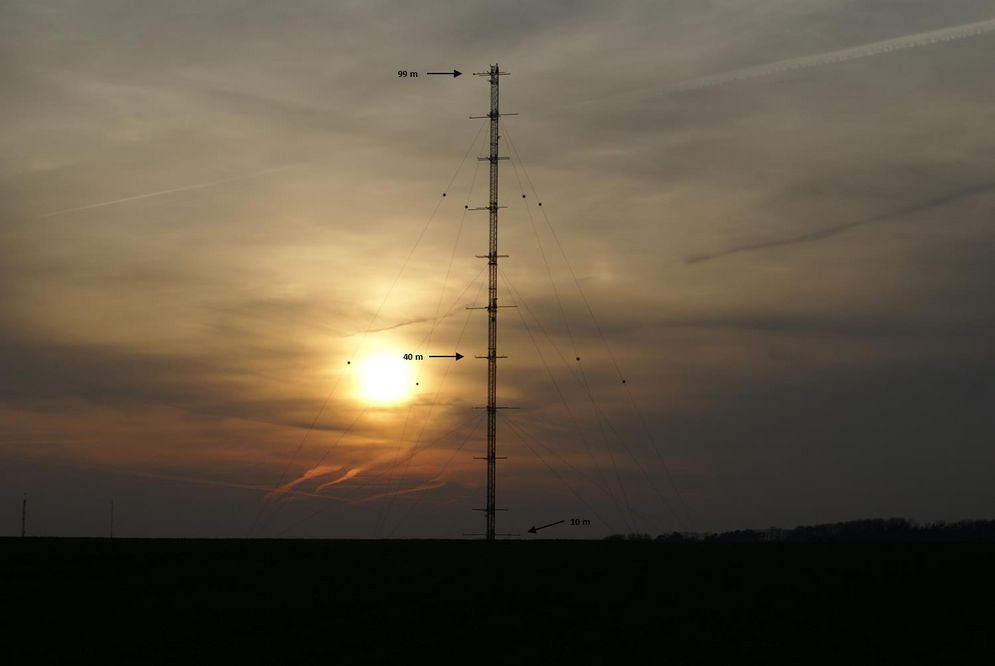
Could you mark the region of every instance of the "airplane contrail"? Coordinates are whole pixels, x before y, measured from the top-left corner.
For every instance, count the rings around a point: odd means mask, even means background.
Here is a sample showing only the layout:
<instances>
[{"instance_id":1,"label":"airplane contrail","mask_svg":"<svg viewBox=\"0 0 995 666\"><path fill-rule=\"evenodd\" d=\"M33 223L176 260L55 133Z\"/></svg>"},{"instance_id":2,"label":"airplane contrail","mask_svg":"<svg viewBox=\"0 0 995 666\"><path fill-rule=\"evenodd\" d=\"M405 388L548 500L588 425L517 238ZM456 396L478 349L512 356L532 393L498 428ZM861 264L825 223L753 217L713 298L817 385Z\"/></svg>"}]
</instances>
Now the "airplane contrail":
<instances>
[{"instance_id":1,"label":"airplane contrail","mask_svg":"<svg viewBox=\"0 0 995 666\"><path fill-rule=\"evenodd\" d=\"M255 492L270 490L267 486L261 485L222 481L214 479L168 474L161 474L116 468L101 468L89 466L85 469L99 469L118 474L185 483L251 491ZM357 500L349 498L292 489L286 491L285 495L289 496L324 499L350 504L359 504Z\"/></svg>"},{"instance_id":2,"label":"airplane contrail","mask_svg":"<svg viewBox=\"0 0 995 666\"><path fill-rule=\"evenodd\" d=\"M664 87L645 87L590 100L584 103L589 103L626 96L654 92L662 96L694 91L796 70L828 65L941 43L971 38L995 32L995 18L962 25L907 35L848 48L788 59L719 73L678 82Z\"/></svg>"},{"instance_id":3,"label":"airplane contrail","mask_svg":"<svg viewBox=\"0 0 995 666\"><path fill-rule=\"evenodd\" d=\"M40 218L48 218L65 214L109 206L171 194L194 190L203 189L234 182L252 179L290 169L300 165L301 163L276 167L250 174L237 176L196 184L135 195L127 197L69 208L59 210L44 214Z\"/></svg>"},{"instance_id":4,"label":"airplane contrail","mask_svg":"<svg viewBox=\"0 0 995 666\"><path fill-rule=\"evenodd\" d=\"M928 201L859 220L852 221L790 237L746 244L709 254L690 257L685 262L689 264L701 263L731 255L816 241L835 236L851 229L894 219L922 211L940 207L959 200L995 190L995 182L944 195Z\"/></svg>"},{"instance_id":5,"label":"airplane contrail","mask_svg":"<svg viewBox=\"0 0 995 666\"><path fill-rule=\"evenodd\" d=\"M389 497L426 491L435 489L446 485L446 481L440 479L436 479L431 481L408 488L380 493L364 497L358 500L359 503L363 503L377 500Z\"/></svg>"},{"instance_id":6,"label":"airplane contrail","mask_svg":"<svg viewBox=\"0 0 995 666\"><path fill-rule=\"evenodd\" d=\"M944 42L960 40L995 32L995 19L982 21L894 38L829 52L783 60L698 78L678 83L666 89L665 93L674 93L697 90L790 71L834 64L897 51L922 47Z\"/></svg>"}]
</instances>

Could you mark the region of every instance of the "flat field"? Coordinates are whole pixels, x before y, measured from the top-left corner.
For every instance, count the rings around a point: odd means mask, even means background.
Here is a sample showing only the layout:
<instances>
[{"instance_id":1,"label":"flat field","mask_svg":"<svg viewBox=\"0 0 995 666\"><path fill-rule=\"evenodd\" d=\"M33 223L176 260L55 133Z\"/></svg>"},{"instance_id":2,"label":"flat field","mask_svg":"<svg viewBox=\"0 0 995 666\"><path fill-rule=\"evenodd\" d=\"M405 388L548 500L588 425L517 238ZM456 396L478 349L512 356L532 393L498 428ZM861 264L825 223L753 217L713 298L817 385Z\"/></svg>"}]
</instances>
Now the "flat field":
<instances>
[{"instance_id":1,"label":"flat field","mask_svg":"<svg viewBox=\"0 0 995 666\"><path fill-rule=\"evenodd\" d=\"M995 646L995 544L839 545L663 545L654 543L587 541L502 541L169 540L0 538L5 610L3 649L5 663L188 664L308 664L374 662L513 663L830 663L834 664L987 663Z\"/></svg>"}]
</instances>

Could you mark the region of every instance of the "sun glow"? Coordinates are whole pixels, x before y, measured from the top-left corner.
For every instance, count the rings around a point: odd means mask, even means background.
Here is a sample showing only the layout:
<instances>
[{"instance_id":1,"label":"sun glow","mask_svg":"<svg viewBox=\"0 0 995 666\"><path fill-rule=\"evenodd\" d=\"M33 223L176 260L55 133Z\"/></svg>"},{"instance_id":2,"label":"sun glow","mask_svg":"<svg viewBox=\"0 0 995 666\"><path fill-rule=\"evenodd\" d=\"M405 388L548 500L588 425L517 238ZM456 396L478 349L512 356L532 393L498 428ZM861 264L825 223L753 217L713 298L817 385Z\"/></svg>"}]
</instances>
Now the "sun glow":
<instances>
[{"instance_id":1,"label":"sun glow","mask_svg":"<svg viewBox=\"0 0 995 666\"><path fill-rule=\"evenodd\" d=\"M382 404L400 401L409 397L413 387L409 364L400 357L382 355L368 358L359 364L360 396L369 401Z\"/></svg>"}]
</instances>

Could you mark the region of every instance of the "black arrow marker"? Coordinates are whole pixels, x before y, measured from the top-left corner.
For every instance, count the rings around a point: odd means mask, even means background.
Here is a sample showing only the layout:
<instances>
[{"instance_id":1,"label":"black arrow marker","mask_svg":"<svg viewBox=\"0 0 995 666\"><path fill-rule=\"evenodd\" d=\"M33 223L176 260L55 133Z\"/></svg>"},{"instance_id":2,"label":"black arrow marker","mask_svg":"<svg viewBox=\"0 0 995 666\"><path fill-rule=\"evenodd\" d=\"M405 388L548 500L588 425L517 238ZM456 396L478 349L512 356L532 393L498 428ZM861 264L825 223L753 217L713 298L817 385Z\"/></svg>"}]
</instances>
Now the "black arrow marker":
<instances>
[{"instance_id":1,"label":"black arrow marker","mask_svg":"<svg viewBox=\"0 0 995 666\"><path fill-rule=\"evenodd\" d=\"M451 76L455 78L463 74L459 71L455 69L450 72L427 72L427 75L442 75Z\"/></svg>"},{"instance_id":2,"label":"black arrow marker","mask_svg":"<svg viewBox=\"0 0 995 666\"><path fill-rule=\"evenodd\" d=\"M457 352L456 354L452 355L430 355L429 358L453 358L457 361L465 357L463 355Z\"/></svg>"},{"instance_id":3,"label":"black arrow marker","mask_svg":"<svg viewBox=\"0 0 995 666\"><path fill-rule=\"evenodd\" d=\"M565 520L562 520L539 527L532 526L527 532L534 534L543 529L560 524L565 522Z\"/></svg>"}]
</instances>

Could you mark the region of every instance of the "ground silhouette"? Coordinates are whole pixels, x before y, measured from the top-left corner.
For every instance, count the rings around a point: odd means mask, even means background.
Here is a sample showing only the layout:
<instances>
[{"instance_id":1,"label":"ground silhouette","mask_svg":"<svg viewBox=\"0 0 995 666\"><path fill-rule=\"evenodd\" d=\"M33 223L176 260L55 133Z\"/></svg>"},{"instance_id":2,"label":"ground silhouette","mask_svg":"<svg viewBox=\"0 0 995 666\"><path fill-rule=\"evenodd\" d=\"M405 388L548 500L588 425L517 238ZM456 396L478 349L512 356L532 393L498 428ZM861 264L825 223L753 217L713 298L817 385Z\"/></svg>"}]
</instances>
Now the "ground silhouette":
<instances>
[{"instance_id":1,"label":"ground silhouette","mask_svg":"<svg viewBox=\"0 0 995 666\"><path fill-rule=\"evenodd\" d=\"M381 541L49 539L0 539L6 607L10 612L4 645L5 663L196 664L234 663L298 664L431 661L501 663L713 663L957 663L991 650L995 633L993 544L698 543L674 548L658 541Z\"/></svg>"}]
</instances>

